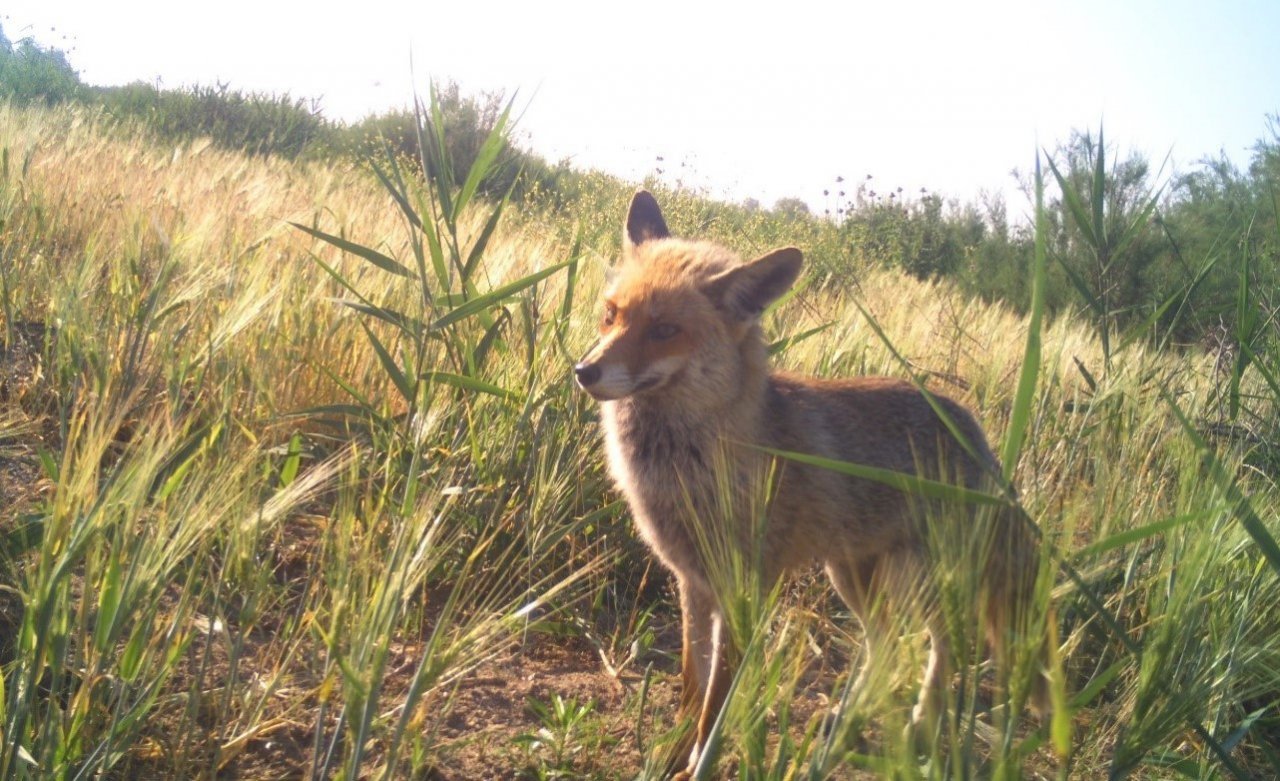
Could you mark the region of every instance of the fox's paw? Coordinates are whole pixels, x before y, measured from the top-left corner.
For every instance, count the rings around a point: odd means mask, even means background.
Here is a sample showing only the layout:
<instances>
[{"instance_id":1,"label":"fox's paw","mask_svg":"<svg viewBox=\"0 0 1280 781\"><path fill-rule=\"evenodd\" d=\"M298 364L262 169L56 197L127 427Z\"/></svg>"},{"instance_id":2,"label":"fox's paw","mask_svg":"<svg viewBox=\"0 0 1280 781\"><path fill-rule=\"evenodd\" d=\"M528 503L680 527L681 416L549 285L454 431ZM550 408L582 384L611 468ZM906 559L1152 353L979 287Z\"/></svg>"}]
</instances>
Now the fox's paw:
<instances>
[{"instance_id":1,"label":"fox's paw","mask_svg":"<svg viewBox=\"0 0 1280 781\"><path fill-rule=\"evenodd\" d=\"M863 733L863 725L860 719L856 720L843 718L839 708L835 707L827 712L823 717L820 728L820 734L825 739L830 739L834 736L838 736L842 742L843 748L861 753L870 753L871 747Z\"/></svg>"}]
</instances>

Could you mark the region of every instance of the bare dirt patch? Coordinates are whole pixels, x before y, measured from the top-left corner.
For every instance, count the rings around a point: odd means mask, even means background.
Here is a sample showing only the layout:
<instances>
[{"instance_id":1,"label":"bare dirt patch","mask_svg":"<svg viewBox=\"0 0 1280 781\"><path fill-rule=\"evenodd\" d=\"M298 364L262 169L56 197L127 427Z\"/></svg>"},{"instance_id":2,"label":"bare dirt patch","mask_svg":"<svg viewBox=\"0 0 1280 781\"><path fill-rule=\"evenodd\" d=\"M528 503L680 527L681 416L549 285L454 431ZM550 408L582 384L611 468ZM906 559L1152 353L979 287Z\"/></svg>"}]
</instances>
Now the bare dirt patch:
<instances>
[{"instance_id":1,"label":"bare dirt patch","mask_svg":"<svg viewBox=\"0 0 1280 781\"><path fill-rule=\"evenodd\" d=\"M593 648L585 640L533 635L528 643L507 657L486 665L459 684L444 730L438 776L443 779L506 778L533 773L534 766L551 759L543 749L524 746L518 736L535 734L542 725L530 702L550 703L555 695L583 706L592 703L590 722L585 725L584 744L570 766L584 776L612 777L635 774L643 762L635 732L641 675L630 671L615 677L607 672ZM665 677L649 689L649 702L663 708L675 700L675 690Z\"/></svg>"}]
</instances>

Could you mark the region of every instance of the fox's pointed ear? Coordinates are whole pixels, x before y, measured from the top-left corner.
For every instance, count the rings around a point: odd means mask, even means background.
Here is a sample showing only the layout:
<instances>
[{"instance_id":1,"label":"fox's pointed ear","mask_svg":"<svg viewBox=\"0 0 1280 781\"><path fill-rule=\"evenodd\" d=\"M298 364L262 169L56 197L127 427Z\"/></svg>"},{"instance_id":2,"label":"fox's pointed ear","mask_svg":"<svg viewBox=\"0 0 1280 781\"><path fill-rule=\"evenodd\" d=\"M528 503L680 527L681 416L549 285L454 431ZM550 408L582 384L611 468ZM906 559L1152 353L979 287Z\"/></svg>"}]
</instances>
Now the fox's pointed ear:
<instances>
[{"instance_id":1,"label":"fox's pointed ear","mask_svg":"<svg viewBox=\"0 0 1280 781\"><path fill-rule=\"evenodd\" d=\"M656 200L648 191L639 188L633 197L627 216L624 228L624 245L637 246L647 241L669 237L670 233Z\"/></svg>"},{"instance_id":2,"label":"fox's pointed ear","mask_svg":"<svg viewBox=\"0 0 1280 781\"><path fill-rule=\"evenodd\" d=\"M755 260L719 273L704 284L703 290L717 306L744 320L759 316L767 306L783 294L793 285L799 274L803 260L802 252L794 246L775 250Z\"/></svg>"}]
</instances>

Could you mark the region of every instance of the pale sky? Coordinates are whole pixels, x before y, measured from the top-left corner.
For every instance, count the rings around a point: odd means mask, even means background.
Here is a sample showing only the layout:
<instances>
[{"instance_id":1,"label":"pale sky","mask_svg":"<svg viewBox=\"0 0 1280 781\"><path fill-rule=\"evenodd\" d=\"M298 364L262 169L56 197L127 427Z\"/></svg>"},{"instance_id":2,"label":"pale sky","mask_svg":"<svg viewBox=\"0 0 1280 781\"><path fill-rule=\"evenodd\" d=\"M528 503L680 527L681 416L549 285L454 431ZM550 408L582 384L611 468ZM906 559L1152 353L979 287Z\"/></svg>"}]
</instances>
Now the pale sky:
<instances>
[{"instance_id":1,"label":"pale sky","mask_svg":"<svg viewBox=\"0 0 1280 781\"><path fill-rule=\"evenodd\" d=\"M638 180L665 158L668 181L683 169L688 180L730 199L802 197L821 210L823 189L844 175L847 190L870 173L878 186L972 198L982 189L1012 192L1011 168L1030 169L1037 146L1050 147L1074 128L1094 128L1104 120L1108 139L1183 171L1220 150L1243 166L1255 141L1268 134L1267 115L1280 112L1280 0L1057 0L1042 2L770 2L630 2L374 0L339 4L225 0L215 4L117 0L5 0L0 21L11 40L27 35L64 49L85 82L104 85L160 79L165 86L228 82L236 88L320 98L327 116L347 119L405 104L432 79L456 79L465 91L518 90L521 143L554 161L562 157Z\"/></svg>"}]
</instances>

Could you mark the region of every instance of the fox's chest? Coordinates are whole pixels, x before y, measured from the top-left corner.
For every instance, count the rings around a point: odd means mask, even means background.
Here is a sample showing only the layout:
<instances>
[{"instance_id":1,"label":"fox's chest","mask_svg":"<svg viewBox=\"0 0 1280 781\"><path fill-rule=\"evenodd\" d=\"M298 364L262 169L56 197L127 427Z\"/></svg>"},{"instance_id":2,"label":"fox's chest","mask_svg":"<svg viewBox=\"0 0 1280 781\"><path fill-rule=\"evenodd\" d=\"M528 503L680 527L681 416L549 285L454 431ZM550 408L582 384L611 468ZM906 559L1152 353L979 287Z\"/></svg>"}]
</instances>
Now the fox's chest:
<instances>
[{"instance_id":1,"label":"fox's chest","mask_svg":"<svg viewBox=\"0 0 1280 781\"><path fill-rule=\"evenodd\" d=\"M614 479L627 498L637 530L659 559L682 578L701 577L704 569L701 553L709 542L717 549L725 543L745 549L760 530L755 525L765 509L773 528L775 511L768 498L781 486L767 459L750 443L757 441L746 432L721 426L661 425L659 421L641 421L605 414L604 421L610 468Z\"/></svg>"},{"instance_id":2,"label":"fox's chest","mask_svg":"<svg viewBox=\"0 0 1280 781\"><path fill-rule=\"evenodd\" d=\"M700 493L711 479L711 457L717 446L717 437L713 431L701 430L691 426L638 418L634 415L606 414L604 421L609 464L615 480L633 502L638 500L647 505L660 498L690 491Z\"/></svg>"},{"instance_id":3,"label":"fox's chest","mask_svg":"<svg viewBox=\"0 0 1280 781\"><path fill-rule=\"evenodd\" d=\"M606 441L610 471L616 484L626 497L633 521L640 536L668 569L684 576L699 570L693 526L699 513L698 508L712 489L713 481L703 464L702 449L695 444L661 440L635 441L607 434Z\"/></svg>"},{"instance_id":4,"label":"fox's chest","mask_svg":"<svg viewBox=\"0 0 1280 781\"><path fill-rule=\"evenodd\" d=\"M638 522L643 526L675 520L677 516L687 515L691 507L702 503L715 486L713 464L723 460L723 447L717 431L712 428L639 416L626 410L606 409L603 419L609 465L614 480L626 495Z\"/></svg>"}]
</instances>

